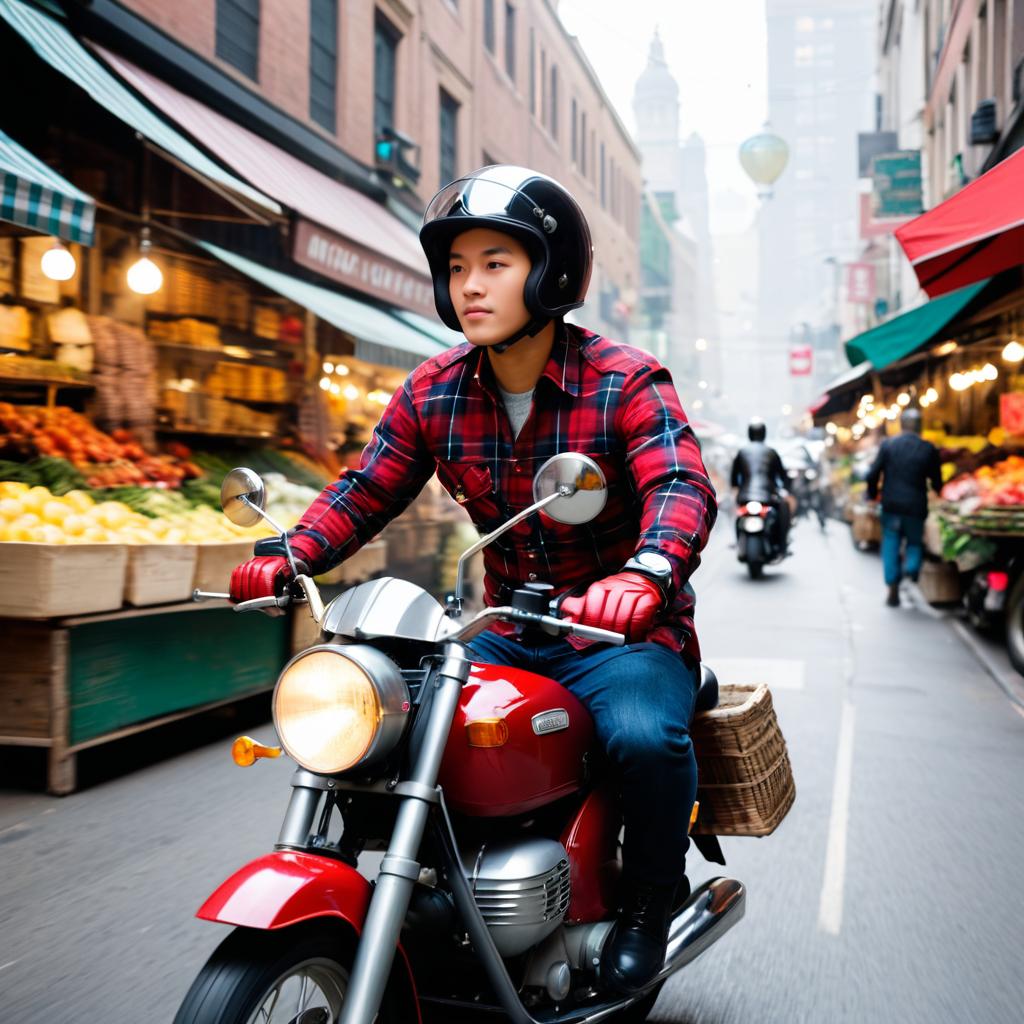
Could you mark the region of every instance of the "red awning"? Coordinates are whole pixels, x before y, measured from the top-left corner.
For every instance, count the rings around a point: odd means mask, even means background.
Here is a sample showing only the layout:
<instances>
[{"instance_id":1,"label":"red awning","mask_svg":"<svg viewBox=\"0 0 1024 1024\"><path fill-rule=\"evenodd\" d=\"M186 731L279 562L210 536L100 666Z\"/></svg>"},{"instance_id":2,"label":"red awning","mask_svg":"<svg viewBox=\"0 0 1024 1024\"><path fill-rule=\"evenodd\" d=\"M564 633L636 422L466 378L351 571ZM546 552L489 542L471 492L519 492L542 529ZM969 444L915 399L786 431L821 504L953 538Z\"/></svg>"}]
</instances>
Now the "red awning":
<instances>
[{"instance_id":1,"label":"red awning","mask_svg":"<svg viewBox=\"0 0 1024 1024\"><path fill-rule=\"evenodd\" d=\"M1024 263L1024 150L1019 150L944 202L897 229L895 234L913 266L923 289L933 298L989 277L1001 271Z\"/></svg>"},{"instance_id":2,"label":"red awning","mask_svg":"<svg viewBox=\"0 0 1024 1024\"><path fill-rule=\"evenodd\" d=\"M429 287L429 270L416 233L370 197L332 178L112 52L94 43L94 48L123 79L236 172L263 191L315 223L389 258L420 277Z\"/></svg>"}]
</instances>

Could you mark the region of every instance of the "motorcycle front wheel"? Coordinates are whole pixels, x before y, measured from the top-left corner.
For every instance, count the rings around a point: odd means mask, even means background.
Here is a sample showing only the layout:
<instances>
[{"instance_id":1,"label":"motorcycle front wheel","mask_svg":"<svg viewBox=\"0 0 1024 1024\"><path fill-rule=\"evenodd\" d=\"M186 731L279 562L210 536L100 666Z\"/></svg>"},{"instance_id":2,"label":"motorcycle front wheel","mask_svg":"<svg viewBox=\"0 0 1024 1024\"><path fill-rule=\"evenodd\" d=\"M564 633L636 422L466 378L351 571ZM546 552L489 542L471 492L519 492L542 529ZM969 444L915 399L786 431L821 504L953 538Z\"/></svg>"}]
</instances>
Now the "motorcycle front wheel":
<instances>
[{"instance_id":1,"label":"motorcycle front wheel","mask_svg":"<svg viewBox=\"0 0 1024 1024\"><path fill-rule=\"evenodd\" d=\"M350 974L353 948L350 936L333 922L316 921L277 931L237 928L217 947L193 983L174 1020L174 1024L293 1024L297 1021L334 1024L340 1015ZM387 992L377 1020L381 1024L402 1024L393 998Z\"/></svg>"}]
</instances>

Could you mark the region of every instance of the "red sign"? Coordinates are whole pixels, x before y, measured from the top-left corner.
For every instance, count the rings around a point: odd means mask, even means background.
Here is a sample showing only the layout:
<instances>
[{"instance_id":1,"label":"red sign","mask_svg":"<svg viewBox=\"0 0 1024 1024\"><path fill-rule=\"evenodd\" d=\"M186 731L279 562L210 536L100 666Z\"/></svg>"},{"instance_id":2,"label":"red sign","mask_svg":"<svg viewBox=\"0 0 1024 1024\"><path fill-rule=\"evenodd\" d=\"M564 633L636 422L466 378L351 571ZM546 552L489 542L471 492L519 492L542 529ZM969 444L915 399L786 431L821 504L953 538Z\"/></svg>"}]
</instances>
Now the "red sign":
<instances>
[{"instance_id":1,"label":"red sign","mask_svg":"<svg viewBox=\"0 0 1024 1024\"><path fill-rule=\"evenodd\" d=\"M349 287L368 294L378 299L422 314L431 318L436 318L432 283L426 275L421 275L392 259L303 219L297 219L294 232L293 257L295 262Z\"/></svg>"},{"instance_id":2,"label":"red sign","mask_svg":"<svg viewBox=\"0 0 1024 1024\"><path fill-rule=\"evenodd\" d=\"M852 263L847 266L847 288L848 302L856 304L873 305L876 295L876 270L874 265L869 263Z\"/></svg>"},{"instance_id":3,"label":"red sign","mask_svg":"<svg viewBox=\"0 0 1024 1024\"><path fill-rule=\"evenodd\" d=\"M813 350L811 346L798 346L790 349L789 357L790 365L790 375L795 377L812 375L813 369Z\"/></svg>"},{"instance_id":4,"label":"red sign","mask_svg":"<svg viewBox=\"0 0 1024 1024\"><path fill-rule=\"evenodd\" d=\"M1008 393L1000 395L1000 425L1009 435L1017 437L1024 435L1024 393Z\"/></svg>"}]
</instances>

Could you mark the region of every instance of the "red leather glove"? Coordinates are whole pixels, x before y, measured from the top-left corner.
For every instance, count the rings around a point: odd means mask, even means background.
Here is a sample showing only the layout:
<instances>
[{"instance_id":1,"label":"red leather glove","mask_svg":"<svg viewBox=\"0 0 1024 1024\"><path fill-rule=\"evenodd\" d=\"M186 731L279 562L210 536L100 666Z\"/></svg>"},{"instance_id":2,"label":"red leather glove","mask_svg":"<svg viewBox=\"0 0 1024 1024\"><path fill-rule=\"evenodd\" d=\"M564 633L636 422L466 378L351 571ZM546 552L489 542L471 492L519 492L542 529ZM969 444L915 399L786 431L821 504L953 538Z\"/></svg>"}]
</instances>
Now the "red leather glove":
<instances>
[{"instance_id":1,"label":"red leather glove","mask_svg":"<svg viewBox=\"0 0 1024 1024\"><path fill-rule=\"evenodd\" d=\"M638 573L626 571L602 579L592 584L582 596L564 598L559 606L563 617L581 624L623 633L629 642L644 641L665 601L662 592L654 581Z\"/></svg>"},{"instance_id":2,"label":"red leather glove","mask_svg":"<svg viewBox=\"0 0 1024 1024\"><path fill-rule=\"evenodd\" d=\"M291 568L286 558L279 556L262 556L253 558L233 569L229 591L231 599L237 603L263 597L276 596L279 586L292 577Z\"/></svg>"}]
</instances>

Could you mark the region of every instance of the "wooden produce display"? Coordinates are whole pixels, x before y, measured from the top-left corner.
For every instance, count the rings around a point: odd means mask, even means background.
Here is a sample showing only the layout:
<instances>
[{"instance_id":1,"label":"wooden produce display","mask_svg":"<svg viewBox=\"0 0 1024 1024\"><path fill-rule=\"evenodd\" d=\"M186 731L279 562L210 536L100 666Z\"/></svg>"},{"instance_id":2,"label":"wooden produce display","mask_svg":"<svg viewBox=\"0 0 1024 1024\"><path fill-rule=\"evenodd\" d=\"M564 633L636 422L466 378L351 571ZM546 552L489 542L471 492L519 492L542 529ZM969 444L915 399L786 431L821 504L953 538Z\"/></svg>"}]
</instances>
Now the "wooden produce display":
<instances>
[{"instance_id":1,"label":"wooden produce display","mask_svg":"<svg viewBox=\"0 0 1024 1024\"><path fill-rule=\"evenodd\" d=\"M132 606L144 606L184 601L191 598L197 562L197 544L171 544L149 545L129 545L129 555L125 593L125 601Z\"/></svg>"},{"instance_id":2,"label":"wooden produce display","mask_svg":"<svg viewBox=\"0 0 1024 1024\"><path fill-rule=\"evenodd\" d=\"M272 688L288 656L287 619L236 614L224 601L202 605L185 603L36 622L0 618L0 648L6 652L0 671L0 745L38 746L49 749L48 792L61 795L75 790L75 757L79 751Z\"/></svg>"},{"instance_id":3,"label":"wooden produce display","mask_svg":"<svg viewBox=\"0 0 1024 1024\"><path fill-rule=\"evenodd\" d=\"M918 584L923 597L932 605L955 604L961 599L960 575L955 563L929 560L924 561L921 568Z\"/></svg>"},{"instance_id":4,"label":"wooden produce display","mask_svg":"<svg viewBox=\"0 0 1024 1024\"><path fill-rule=\"evenodd\" d=\"M35 543L7 542L0 547L0 616L12 618L41 618L108 611L120 608L124 600L128 554L126 545L108 544L81 544L70 546Z\"/></svg>"},{"instance_id":5,"label":"wooden produce display","mask_svg":"<svg viewBox=\"0 0 1024 1024\"><path fill-rule=\"evenodd\" d=\"M198 544L193 583L194 588L209 592L227 592L233 569L250 558L253 553L253 540L247 540Z\"/></svg>"}]
</instances>

